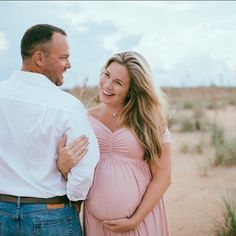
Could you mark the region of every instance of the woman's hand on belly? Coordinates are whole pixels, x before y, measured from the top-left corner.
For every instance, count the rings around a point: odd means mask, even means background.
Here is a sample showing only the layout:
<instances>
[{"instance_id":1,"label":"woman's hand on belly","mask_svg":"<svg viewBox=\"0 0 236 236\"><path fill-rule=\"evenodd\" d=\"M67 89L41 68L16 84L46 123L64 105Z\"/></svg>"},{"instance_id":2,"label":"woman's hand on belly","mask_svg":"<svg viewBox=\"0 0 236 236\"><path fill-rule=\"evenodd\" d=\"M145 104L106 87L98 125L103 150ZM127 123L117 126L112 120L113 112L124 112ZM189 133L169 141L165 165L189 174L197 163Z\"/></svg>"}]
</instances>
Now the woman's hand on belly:
<instances>
[{"instance_id":1,"label":"woman's hand on belly","mask_svg":"<svg viewBox=\"0 0 236 236\"><path fill-rule=\"evenodd\" d=\"M135 229L137 226L137 222L136 222L131 218L119 218L121 219L109 220L104 220L102 224L103 224L103 226L111 230L111 231L118 232L124 232Z\"/></svg>"}]
</instances>

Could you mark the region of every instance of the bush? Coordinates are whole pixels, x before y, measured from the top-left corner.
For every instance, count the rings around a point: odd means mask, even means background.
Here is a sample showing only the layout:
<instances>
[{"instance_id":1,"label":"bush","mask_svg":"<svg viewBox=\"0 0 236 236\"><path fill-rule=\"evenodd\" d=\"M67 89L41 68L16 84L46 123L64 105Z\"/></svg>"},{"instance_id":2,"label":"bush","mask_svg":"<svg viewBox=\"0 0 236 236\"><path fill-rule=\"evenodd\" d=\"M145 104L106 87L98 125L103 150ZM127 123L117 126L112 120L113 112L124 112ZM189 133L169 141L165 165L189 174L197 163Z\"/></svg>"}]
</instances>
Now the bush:
<instances>
[{"instance_id":1,"label":"bush","mask_svg":"<svg viewBox=\"0 0 236 236\"><path fill-rule=\"evenodd\" d=\"M232 165L236 165L236 139L232 139L226 140L225 138L223 129L219 128L216 124L213 125L212 134L212 143L215 149L215 159L214 164L217 165L224 165L228 166Z\"/></svg>"},{"instance_id":2,"label":"bush","mask_svg":"<svg viewBox=\"0 0 236 236\"><path fill-rule=\"evenodd\" d=\"M226 200L224 200L224 203L225 209L223 213L223 221L219 222L220 221L215 221L213 231L215 236L236 236L236 216L235 207L233 204Z\"/></svg>"},{"instance_id":3,"label":"bush","mask_svg":"<svg viewBox=\"0 0 236 236\"><path fill-rule=\"evenodd\" d=\"M224 133L223 129L219 128L216 124L213 124L212 133L212 140L213 146L217 149L221 147L222 147L222 146L224 143Z\"/></svg>"},{"instance_id":4,"label":"bush","mask_svg":"<svg viewBox=\"0 0 236 236\"><path fill-rule=\"evenodd\" d=\"M215 155L216 153L215 165L222 165L229 166L236 165L236 140L228 140L230 141L225 141L223 145L220 147L216 148L216 150Z\"/></svg>"}]
</instances>

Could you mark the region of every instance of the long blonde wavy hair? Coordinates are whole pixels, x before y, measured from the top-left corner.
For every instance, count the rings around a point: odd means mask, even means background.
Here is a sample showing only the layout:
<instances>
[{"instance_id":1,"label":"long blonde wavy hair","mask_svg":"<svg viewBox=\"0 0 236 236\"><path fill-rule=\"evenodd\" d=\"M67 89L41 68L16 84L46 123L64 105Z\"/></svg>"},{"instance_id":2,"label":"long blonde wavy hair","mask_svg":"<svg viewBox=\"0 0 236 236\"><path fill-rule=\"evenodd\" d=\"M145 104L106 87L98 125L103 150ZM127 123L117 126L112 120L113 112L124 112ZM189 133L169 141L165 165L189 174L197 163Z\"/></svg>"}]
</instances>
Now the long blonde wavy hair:
<instances>
[{"instance_id":1,"label":"long blonde wavy hair","mask_svg":"<svg viewBox=\"0 0 236 236\"><path fill-rule=\"evenodd\" d=\"M167 123L167 108L168 106L165 94L160 88L155 88L152 81L152 76L150 67L145 58L137 52L128 51L115 54L108 60L102 69L103 72L112 62L117 62L125 66L128 70L130 78L130 87L122 109L119 121L122 126L129 127L140 141L144 148L144 160L155 160L158 162L162 152L162 146L161 135Z\"/></svg>"}]
</instances>

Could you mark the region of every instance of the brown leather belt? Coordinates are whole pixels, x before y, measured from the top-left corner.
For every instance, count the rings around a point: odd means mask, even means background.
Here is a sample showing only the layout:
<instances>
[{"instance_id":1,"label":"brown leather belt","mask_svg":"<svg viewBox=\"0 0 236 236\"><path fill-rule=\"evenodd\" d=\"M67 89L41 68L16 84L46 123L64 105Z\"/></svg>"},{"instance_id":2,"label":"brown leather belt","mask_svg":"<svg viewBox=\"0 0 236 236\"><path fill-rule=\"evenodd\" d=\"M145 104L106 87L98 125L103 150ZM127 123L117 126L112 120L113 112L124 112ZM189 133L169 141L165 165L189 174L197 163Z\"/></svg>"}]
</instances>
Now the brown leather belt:
<instances>
[{"instance_id":1,"label":"brown leather belt","mask_svg":"<svg viewBox=\"0 0 236 236\"><path fill-rule=\"evenodd\" d=\"M0 202L20 203L25 204L56 204L65 203L69 203L69 200L66 195L61 196L57 196L49 198L45 198L27 197L20 197L11 195L1 194L0 195Z\"/></svg>"}]
</instances>

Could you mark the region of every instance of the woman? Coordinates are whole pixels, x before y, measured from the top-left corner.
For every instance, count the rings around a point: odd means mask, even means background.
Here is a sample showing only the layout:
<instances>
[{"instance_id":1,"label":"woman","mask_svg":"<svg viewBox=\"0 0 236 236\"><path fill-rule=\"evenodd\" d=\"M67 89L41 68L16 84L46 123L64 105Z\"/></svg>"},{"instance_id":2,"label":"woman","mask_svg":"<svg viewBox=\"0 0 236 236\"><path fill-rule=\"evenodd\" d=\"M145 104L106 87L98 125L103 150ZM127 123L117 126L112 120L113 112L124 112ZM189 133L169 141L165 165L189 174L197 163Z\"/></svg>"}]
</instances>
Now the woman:
<instances>
[{"instance_id":1,"label":"woman","mask_svg":"<svg viewBox=\"0 0 236 236\"><path fill-rule=\"evenodd\" d=\"M93 184L89 192L87 200L85 201L84 216L85 236L138 236L168 236L169 232L163 195L170 184L171 172L170 136L166 126L167 122L166 102L162 92L160 90L156 92L152 84L150 67L144 58L138 52L124 52L113 55L107 62L102 70L99 86L99 94L100 104L89 110L88 116L98 140L100 151L100 160L96 168ZM67 151L58 159L60 160L73 159L73 155L69 155ZM64 170L67 165L59 165L59 169Z\"/></svg>"}]
</instances>

